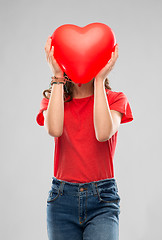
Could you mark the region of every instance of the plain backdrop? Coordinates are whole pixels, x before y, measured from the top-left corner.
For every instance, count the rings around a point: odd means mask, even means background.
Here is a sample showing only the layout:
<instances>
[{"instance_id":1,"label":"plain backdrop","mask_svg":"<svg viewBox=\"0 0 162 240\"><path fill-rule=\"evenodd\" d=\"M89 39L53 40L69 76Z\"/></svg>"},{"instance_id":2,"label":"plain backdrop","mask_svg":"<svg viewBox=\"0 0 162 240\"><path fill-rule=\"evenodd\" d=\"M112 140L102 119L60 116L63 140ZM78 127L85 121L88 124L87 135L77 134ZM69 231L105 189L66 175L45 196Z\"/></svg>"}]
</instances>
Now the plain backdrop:
<instances>
[{"instance_id":1,"label":"plain backdrop","mask_svg":"<svg viewBox=\"0 0 162 240\"><path fill-rule=\"evenodd\" d=\"M120 205L121 209L120 220L120 240L143 240L162 239L161 224L161 218L162 210L161 205L162 199L161 172L162 168L161 145L162 141L161 132L161 126L162 116L161 112L162 74L161 48L162 38L161 14L162 4L161 0L139 0L133 1L127 0L119 1L99 0L86 0L80 1L72 0L46 1L17 0L13 1L0 1L0 23L1 29L0 46L1 92L0 96L1 100L1 131L0 202L0 239L26 240L47 239L46 222L46 203L48 192L51 186L51 181L53 174L54 140L46 131L44 127L40 127L36 122L36 118L39 108L43 90L48 88L52 74L45 57L44 47L48 36L52 34L57 27L64 24L74 24L82 27L93 22L102 22L113 28L119 47L119 56L114 68L108 77L113 91L121 91L125 93L130 103L134 119L131 123L121 124L119 131L114 161L115 174L121 198Z\"/></svg>"}]
</instances>

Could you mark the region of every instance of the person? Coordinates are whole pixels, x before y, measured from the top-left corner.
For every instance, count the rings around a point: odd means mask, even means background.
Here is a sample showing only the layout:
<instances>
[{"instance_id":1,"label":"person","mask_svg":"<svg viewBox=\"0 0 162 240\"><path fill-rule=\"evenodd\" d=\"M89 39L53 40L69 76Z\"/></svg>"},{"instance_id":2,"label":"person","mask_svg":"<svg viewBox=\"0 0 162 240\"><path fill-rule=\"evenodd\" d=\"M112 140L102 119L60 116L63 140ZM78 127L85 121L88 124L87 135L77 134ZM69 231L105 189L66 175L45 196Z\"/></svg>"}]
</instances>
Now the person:
<instances>
[{"instance_id":1,"label":"person","mask_svg":"<svg viewBox=\"0 0 162 240\"><path fill-rule=\"evenodd\" d=\"M118 45L116 45L114 53L112 52L111 58L105 66L92 80L87 83L79 85L68 78L65 72L63 72L58 63L54 57L54 47L51 47L51 37L49 36L45 45L46 58L49 65L54 76L51 81L50 88L44 91L39 110L36 117L36 121L40 126L44 126L49 135L53 137L55 141L54 164L54 174L52 178L51 188L48 192L47 201L47 232L49 240L62 240L66 239L77 240L119 240L119 231L120 197L116 179L114 175L114 168L113 161L117 140L117 136L120 124L132 121L133 117L132 111L127 96L122 92L113 91L109 85L107 76L114 66L118 56Z\"/></svg>"}]
</instances>

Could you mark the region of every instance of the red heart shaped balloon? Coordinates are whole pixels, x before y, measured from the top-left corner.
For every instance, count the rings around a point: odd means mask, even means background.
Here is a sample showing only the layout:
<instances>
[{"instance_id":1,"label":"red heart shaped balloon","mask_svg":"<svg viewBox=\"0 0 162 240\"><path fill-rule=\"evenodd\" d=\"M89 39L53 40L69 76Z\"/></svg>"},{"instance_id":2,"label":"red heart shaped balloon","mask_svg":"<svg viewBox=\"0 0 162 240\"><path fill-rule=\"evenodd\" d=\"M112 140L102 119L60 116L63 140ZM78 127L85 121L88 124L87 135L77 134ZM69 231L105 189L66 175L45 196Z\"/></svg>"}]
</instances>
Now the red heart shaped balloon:
<instances>
[{"instance_id":1,"label":"red heart shaped balloon","mask_svg":"<svg viewBox=\"0 0 162 240\"><path fill-rule=\"evenodd\" d=\"M66 24L59 27L55 30L51 37L52 37L51 46L54 46L54 56L56 60L61 68L68 76L73 82L78 83L86 83L92 80L97 74L106 64L110 60L112 51L114 51L116 42L115 36L111 28L105 24L101 23L91 23L84 27L79 27L75 25L71 24Z\"/></svg>"}]
</instances>

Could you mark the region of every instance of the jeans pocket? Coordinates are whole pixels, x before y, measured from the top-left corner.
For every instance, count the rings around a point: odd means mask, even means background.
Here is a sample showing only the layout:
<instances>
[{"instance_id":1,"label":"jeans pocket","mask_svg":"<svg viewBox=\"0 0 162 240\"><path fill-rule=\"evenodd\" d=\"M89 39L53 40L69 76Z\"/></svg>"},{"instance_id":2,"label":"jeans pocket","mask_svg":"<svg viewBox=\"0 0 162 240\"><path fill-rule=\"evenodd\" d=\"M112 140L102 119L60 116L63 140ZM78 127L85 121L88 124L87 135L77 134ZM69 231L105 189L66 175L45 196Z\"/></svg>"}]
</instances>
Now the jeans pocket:
<instances>
[{"instance_id":1,"label":"jeans pocket","mask_svg":"<svg viewBox=\"0 0 162 240\"><path fill-rule=\"evenodd\" d=\"M115 194L113 195L105 191L101 191L99 194L99 197L100 201L104 202L108 202L106 203L110 202L119 203L120 202L120 198L119 198L118 194Z\"/></svg>"},{"instance_id":2,"label":"jeans pocket","mask_svg":"<svg viewBox=\"0 0 162 240\"><path fill-rule=\"evenodd\" d=\"M52 188L48 193L47 203L52 202L53 202L59 197L60 193L59 189Z\"/></svg>"},{"instance_id":3,"label":"jeans pocket","mask_svg":"<svg viewBox=\"0 0 162 240\"><path fill-rule=\"evenodd\" d=\"M99 200L100 202L111 203L119 203L120 201L120 197L118 193L118 190L116 186L111 186L110 188L102 187L97 189Z\"/></svg>"}]
</instances>

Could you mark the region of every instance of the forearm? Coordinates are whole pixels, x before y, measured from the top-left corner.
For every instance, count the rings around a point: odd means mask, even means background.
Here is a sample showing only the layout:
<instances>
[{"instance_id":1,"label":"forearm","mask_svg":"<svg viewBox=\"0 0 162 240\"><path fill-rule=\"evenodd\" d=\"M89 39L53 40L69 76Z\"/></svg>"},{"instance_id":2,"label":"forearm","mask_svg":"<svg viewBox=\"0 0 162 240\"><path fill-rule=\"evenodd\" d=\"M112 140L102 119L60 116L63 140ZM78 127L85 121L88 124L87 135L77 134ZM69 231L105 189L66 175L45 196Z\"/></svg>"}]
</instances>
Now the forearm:
<instances>
[{"instance_id":1,"label":"forearm","mask_svg":"<svg viewBox=\"0 0 162 240\"><path fill-rule=\"evenodd\" d=\"M47 110L46 118L46 122L45 123L49 133L52 136L59 136L61 135L63 131L64 113L64 91L63 84L53 84L52 87L51 93ZM61 77L63 76L58 76Z\"/></svg>"},{"instance_id":2,"label":"forearm","mask_svg":"<svg viewBox=\"0 0 162 240\"><path fill-rule=\"evenodd\" d=\"M113 121L110 110L109 105L107 99L104 83L104 81L99 79L95 79L94 86L94 126L96 137L98 141L106 141L110 136L112 131L113 125Z\"/></svg>"}]
</instances>

